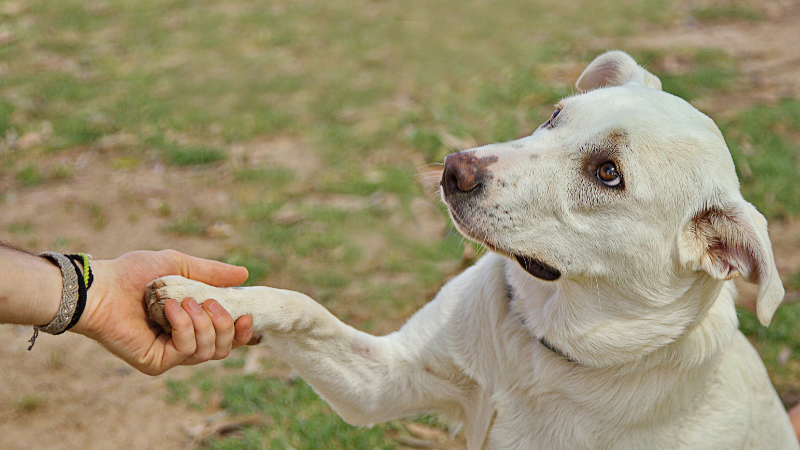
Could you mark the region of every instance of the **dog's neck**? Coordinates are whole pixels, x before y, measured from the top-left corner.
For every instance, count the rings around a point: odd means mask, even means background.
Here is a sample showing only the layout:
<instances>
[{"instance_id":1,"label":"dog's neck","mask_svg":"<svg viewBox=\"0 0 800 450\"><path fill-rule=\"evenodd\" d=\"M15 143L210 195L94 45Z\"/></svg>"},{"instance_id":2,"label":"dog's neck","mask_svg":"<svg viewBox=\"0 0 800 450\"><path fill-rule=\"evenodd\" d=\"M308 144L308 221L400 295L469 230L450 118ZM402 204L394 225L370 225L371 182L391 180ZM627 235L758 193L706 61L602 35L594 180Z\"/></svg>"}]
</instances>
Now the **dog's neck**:
<instances>
[{"instance_id":1,"label":"dog's neck","mask_svg":"<svg viewBox=\"0 0 800 450\"><path fill-rule=\"evenodd\" d=\"M541 345L569 362L574 363L578 363L571 358L557 347L550 343L545 337L541 336L536 336L536 338ZM514 288L506 281L507 296L510 304L514 302ZM524 322L523 318L519 319Z\"/></svg>"},{"instance_id":2,"label":"dog's neck","mask_svg":"<svg viewBox=\"0 0 800 450\"><path fill-rule=\"evenodd\" d=\"M719 352L729 343L738 324L733 303L735 292L732 283L721 282L700 276L672 289L666 289L663 295L667 300L655 305L629 292L611 291L600 281L590 288L568 280L561 280L555 283L537 280L509 261L505 272L509 295L509 309L521 319L523 327L545 347L572 363L595 367L606 367L668 360L684 364L696 364Z\"/></svg>"}]
</instances>

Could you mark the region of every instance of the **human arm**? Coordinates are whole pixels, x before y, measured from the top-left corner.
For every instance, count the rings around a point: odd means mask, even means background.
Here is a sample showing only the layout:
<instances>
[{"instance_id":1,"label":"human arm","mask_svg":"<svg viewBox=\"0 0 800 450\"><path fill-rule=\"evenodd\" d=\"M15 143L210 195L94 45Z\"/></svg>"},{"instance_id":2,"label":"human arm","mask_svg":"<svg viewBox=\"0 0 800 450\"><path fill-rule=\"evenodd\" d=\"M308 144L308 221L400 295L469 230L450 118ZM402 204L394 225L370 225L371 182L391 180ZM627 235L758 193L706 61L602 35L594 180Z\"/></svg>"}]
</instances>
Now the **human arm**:
<instances>
[{"instance_id":1,"label":"human arm","mask_svg":"<svg viewBox=\"0 0 800 450\"><path fill-rule=\"evenodd\" d=\"M229 314L214 301L206 301L201 308L195 301L167 305L166 312L174 328L170 335L148 320L143 301L144 286L157 277L174 274L221 286L238 285L247 279L247 271L243 268L193 257L175 251L168 250L157 252L132 252L114 260L91 260L94 283L88 291L86 307L78 323L70 330L96 340L108 350L144 373L157 375L176 365L186 365L225 357L231 349L248 342L252 336L252 319L243 316L235 324ZM61 273L59 268L47 260L0 245L0 323L39 325L47 324L56 314L61 298Z\"/></svg>"}]
</instances>

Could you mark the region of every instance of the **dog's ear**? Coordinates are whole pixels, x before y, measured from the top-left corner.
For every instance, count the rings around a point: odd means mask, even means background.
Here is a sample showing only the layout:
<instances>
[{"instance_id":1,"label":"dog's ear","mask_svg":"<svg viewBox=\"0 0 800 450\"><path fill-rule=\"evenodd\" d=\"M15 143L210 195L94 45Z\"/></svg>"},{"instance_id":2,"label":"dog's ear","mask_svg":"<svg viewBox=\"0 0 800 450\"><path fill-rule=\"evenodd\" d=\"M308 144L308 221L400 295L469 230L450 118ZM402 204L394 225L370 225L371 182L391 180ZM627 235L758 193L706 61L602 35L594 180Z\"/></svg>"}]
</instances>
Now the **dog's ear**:
<instances>
[{"instance_id":1,"label":"dog's ear","mask_svg":"<svg viewBox=\"0 0 800 450\"><path fill-rule=\"evenodd\" d=\"M638 65L632 57L621 51L609 51L597 57L585 70L576 83L576 87L580 92L584 92L605 87L618 86L631 82L637 82L658 90L662 89L661 82L657 77Z\"/></svg>"},{"instance_id":2,"label":"dog's ear","mask_svg":"<svg viewBox=\"0 0 800 450\"><path fill-rule=\"evenodd\" d=\"M741 200L737 202L707 208L695 215L684 228L680 241L679 251L682 263L693 269L707 272L711 277L721 280L728 280L740 275L747 281L759 285L757 300L757 314L760 321L765 326L769 324L773 315L784 296L784 290L775 263L767 230L767 220L749 203Z\"/></svg>"}]
</instances>

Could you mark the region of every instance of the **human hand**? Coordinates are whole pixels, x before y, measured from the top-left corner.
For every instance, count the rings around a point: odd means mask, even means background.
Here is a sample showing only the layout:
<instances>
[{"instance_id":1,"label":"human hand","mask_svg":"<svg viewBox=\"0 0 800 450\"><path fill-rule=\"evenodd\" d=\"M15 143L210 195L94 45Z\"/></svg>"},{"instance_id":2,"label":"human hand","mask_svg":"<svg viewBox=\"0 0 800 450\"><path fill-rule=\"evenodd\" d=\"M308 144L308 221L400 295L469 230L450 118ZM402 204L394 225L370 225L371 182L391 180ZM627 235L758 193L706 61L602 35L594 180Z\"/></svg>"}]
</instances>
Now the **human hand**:
<instances>
[{"instance_id":1,"label":"human hand","mask_svg":"<svg viewBox=\"0 0 800 450\"><path fill-rule=\"evenodd\" d=\"M144 290L147 284L160 276L179 275L215 286L234 286L246 281L248 273L245 268L189 256L173 250L158 251L139 251L128 253L114 260L92 260L91 266L95 281L89 290L85 311L72 331L85 335L99 342L108 350L145 374L158 375L177 365L188 365L226 357L232 349L245 344L252 338L252 318L248 316L241 317L235 323L229 314L215 301L209 300L200 305L194 300L187 300L180 304L173 300L167 302L165 310L173 329L171 336L157 324L149 320L144 302Z\"/></svg>"}]
</instances>

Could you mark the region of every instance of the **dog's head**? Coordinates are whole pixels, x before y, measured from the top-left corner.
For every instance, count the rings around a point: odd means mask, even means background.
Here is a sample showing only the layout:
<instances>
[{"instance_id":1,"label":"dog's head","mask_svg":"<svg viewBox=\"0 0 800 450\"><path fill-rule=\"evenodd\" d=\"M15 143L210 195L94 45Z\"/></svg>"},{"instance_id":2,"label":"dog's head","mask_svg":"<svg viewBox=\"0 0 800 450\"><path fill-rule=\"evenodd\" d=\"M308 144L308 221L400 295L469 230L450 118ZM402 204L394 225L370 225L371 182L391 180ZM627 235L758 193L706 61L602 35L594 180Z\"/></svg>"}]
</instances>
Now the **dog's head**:
<instances>
[{"instance_id":1,"label":"dog's head","mask_svg":"<svg viewBox=\"0 0 800 450\"><path fill-rule=\"evenodd\" d=\"M577 82L578 94L561 100L552 116L529 137L506 143L490 145L449 155L445 160L441 191L454 223L464 235L516 261L541 288L566 289L568 285L603 288L604 296L617 294L648 306L648 315L665 309L699 282L720 287L719 281L741 276L760 285L757 303L759 321L768 325L784 293L775 265L764 217L741 197L734 165L722 135L712 120L683 100L662 91L660 81L623 52L615 51L601 55L590 64ZM697 315L709 305L697 305ZM611 303L607 308L624 308Z\"/></svg>"}]
</instances>

